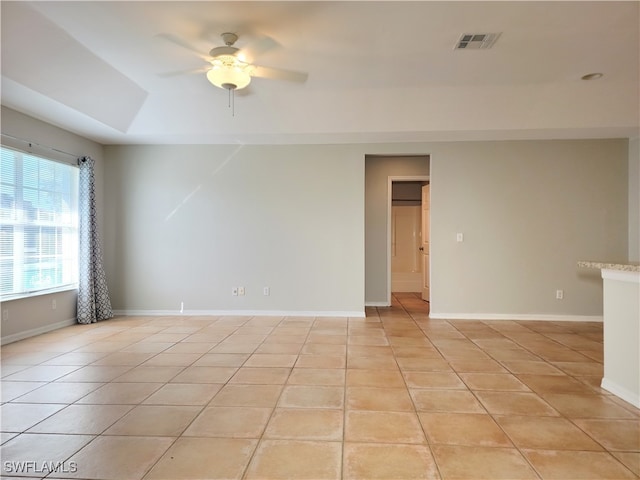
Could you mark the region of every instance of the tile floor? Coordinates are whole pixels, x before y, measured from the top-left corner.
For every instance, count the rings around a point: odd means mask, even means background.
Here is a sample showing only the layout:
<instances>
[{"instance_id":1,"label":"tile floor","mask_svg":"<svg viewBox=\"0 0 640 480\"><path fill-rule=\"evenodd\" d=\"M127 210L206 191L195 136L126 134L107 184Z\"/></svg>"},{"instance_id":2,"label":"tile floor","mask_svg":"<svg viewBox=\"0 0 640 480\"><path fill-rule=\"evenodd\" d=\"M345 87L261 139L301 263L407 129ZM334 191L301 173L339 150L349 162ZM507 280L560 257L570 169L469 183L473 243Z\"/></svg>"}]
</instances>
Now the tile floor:
<instances>
[{"instance_id":1,"label":"tile floor","mask_svg":"<svg viewBox=\"0 0 640 480\"><path fill-rule=\"evenodd\" d=\"M428 319L428 305L412 294L396 294L392 308L368 308L366 318L183 317L124 317L88 326L76 325L2 347L2 478L148 479L401 479L638 478L640 474L640 411L597 387L602 374L602 324L522 321L449 321Z\"/></svg>"}]
</instances>

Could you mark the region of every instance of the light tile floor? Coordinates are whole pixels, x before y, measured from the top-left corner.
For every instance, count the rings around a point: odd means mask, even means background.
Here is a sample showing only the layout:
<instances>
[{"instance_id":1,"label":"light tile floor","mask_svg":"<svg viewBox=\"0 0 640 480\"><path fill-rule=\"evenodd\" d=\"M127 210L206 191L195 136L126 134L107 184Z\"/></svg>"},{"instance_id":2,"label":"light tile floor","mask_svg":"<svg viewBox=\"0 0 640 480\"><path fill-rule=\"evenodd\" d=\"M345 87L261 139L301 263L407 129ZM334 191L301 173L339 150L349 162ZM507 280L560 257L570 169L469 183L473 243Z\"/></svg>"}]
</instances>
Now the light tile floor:
<instances>
[{"instance_id":1,"label":"light tile floor","mask_svg":"<svg viewBox=\"0 0 640 480\"><path fill-rule=\"evenodd\" d=\"M183 317L124 317L88 326L76 325L2 347L2 478L159 479L399 479L638 478L640 474L640 410L598 388L602 373L602 324L523 321L449 321L428 319L428 305L413 294L396 294L391 308L369 308L365 318Z\"/></svg>"}]
</instances>

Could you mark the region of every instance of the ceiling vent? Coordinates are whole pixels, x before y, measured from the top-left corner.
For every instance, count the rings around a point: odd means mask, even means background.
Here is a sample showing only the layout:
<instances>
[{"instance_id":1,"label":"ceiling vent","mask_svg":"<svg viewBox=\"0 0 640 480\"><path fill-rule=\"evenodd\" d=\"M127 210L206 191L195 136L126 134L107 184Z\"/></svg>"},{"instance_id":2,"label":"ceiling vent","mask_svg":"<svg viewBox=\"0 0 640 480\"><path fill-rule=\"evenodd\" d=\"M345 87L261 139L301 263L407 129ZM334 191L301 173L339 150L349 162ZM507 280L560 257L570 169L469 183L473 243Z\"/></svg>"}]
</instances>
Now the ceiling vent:
<instances>
[{"instance_id":1,"label":"ceiling vent","mask_svg":"<svg viewBox=\"0 0 640 480\"><path fill-rule=\"evenodd\" d=\"M487 49L491 48L500 35L500 33L482 33L478 34L462 34L459 40L456 44L455 49L463 49L467 50L472 49Z\"/></svg>"}]
</instances>

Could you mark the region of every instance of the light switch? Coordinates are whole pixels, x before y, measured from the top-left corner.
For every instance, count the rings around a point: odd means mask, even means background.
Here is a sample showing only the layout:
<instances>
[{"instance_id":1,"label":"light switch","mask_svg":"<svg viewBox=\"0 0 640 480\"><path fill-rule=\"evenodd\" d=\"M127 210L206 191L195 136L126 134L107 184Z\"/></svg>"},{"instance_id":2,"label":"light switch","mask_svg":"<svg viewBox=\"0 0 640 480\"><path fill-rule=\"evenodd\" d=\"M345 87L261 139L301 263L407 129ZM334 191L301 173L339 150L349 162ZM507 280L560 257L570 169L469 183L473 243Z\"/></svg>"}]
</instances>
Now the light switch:
<instances>
[{"instance_id":1,"label":"light switch","mask_svg":"<svg viewBox=\"0 0 640 480\"><path fill-rule=\"evenodd\" d=\"M464 233L457 233L456 236L456 241L459 242L463 242L464 239L463 234Z\"/></svg>"}]
</instances>

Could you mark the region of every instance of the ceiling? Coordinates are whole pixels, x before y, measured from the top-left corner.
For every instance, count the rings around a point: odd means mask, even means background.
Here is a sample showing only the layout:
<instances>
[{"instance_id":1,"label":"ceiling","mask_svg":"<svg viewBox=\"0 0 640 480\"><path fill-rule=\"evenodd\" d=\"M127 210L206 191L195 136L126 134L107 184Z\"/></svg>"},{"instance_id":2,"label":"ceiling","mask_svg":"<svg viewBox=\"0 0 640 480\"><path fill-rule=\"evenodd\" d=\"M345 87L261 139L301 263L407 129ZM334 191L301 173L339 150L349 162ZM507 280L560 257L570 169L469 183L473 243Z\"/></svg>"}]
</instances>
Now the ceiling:
<instances>
[{"instance_id":1,"label":"ceiling","mask_svg":"<svg viewBox=\"0 0 640 480\"><path fill-rule=\"evenodd\" d=\"M142 1L2 2L2 104L104 144L228 143L259 144L394 142L445 140L638 137L639 129L639 1L616 2L504 2L460 1L274 2ZM174 74L206 66L205 56L212 47L223 45L219 34L229 31L240 35L236 46L257 45L269 38L273 46L254 59L257 64L309 73L305 83L254 78L247 89L236 92L234 113L228 106L228 92L210 85L204 74ZM491 50L455 50L455 45L464 33L501 33ZM584 81L580 77L597 71L605 75L599 80ZM181 39L203 55L169 41L168 37Z\"/></svg>"}]
</instances>

